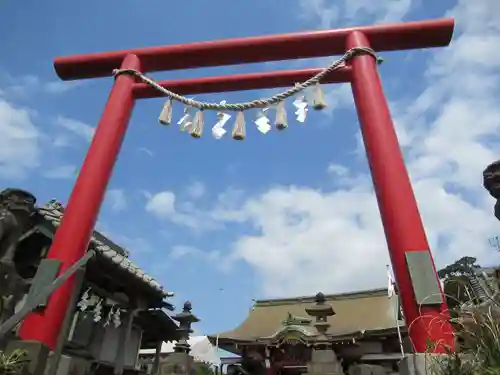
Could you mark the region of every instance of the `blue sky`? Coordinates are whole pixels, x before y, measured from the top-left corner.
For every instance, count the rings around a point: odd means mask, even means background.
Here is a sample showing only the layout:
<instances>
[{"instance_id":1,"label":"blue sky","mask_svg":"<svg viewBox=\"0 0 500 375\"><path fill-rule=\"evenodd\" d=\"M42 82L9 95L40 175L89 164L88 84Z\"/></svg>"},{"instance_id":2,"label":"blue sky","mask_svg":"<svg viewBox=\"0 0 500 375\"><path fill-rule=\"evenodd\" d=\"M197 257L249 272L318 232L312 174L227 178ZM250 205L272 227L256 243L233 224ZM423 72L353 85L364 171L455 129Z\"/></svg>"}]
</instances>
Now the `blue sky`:
<instances>
[{"instance_id":1,"label":"blue sky","mask_svg":"<svg viewBox=\"0 0 500 375\"><path fill-rule=\"evenodd\" d=\"M53 198L66 202L112 83L112 78L65 83L58 80L51 63L56 56L317 29L456 16L457 30L451 48L437 50L386 53L380 70L430 241L439 266L466 254L476 256L484 263L495 263L495 254L488 246L488 237L498 233L492 214L492 201L481 188L481 170L498 155L499 52L492 47L500 43L500 8L496 0L478 2L414 0L349 0L203 1L171 2L152 0L145 2L102 1L70 2L53 0L22 7L12 1L2 2L0 14L0 131L0 186L18 186L34 192L40 202ZM176 305L189 298L202 321L197 328L199 332L210 333L232 328L242 321L255 298L347 291L385 285L385 265L389 260L368 173L349 85L325 86L329 109L311 113L305 125L291 121L288 131L263 135L251 127L245 142L211 138L208 118L204 137L196 141L173 126L166 128L156 123L163 101L159 99L138 102L100 215L99 228L130 251L132 259L176 294ZM155 79L180 78L326 66L330 58L169 72L154 74ZM196 96L197 100L238 102L270 95L278 90L267 90ZM183 108L177 105L173 116L180 117Z\"/></svg>"}]
</instances>

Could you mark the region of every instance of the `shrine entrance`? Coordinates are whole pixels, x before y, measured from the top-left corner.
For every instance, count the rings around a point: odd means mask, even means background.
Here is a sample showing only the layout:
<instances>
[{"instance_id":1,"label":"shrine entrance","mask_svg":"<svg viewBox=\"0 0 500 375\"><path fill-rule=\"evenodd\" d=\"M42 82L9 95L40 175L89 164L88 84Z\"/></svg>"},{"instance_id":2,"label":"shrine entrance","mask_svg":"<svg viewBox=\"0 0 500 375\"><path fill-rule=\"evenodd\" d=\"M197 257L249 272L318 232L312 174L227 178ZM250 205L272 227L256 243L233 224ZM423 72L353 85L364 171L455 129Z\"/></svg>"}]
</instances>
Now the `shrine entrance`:
<instances>
[{"instance_id":1,"label":"shrine entrance","mask_svg":"<svg viewBox=\"0 0 500 375\"><path fill-rule=\"evenodd\" d=\"M288 312L283 320L281 329L271 336L267 338L268 342L268 350L270 362L275 374L288 375L299 375L307 372L307 365L311 360L312 347L311 342L316 335L316 333L310 318L295 316Z\"/></svg>"},{"instance_id":2,"label":"shrine entrance","mask_svg":"<svg viewBox=\"0 0 500 375\"><path fill-rule=\"evenodd\" d=\"M275 374L286 375L300 375L307 372L307 363L309 363L311 359L311 347L302 342L293 340L295 341L288 342L278 347L274 347L270 349L270 357L273 369Z\"/></svg>"},{"instance_id":3,"label":"shrine entrance","mask_svg":"<svg viewBox=\"0 0 500 375\"><path fill-rule=\"evenodd\" d=\"M220 138L227 132L223 127L227 119L226 112L231 112L236 116L231 138L240 141L246 137L245 110L259 110L256 129L265 135L271 128L266 113L270 107L275 114L275 130L282 131L288 127L285 100L299 94L295 100L297 123L305 120L308 101L312 110L325 108L324 97L318 89L320 84L347 82L351 85L380 214L410 336L416 352L425 352L432 343L435 351L443 353L454 348L453 333L446 304L438 281L432 256L378 72L378 52L447 46L451 42L454 26L453 18L329 30L145 48L56 58L54 65L59 78L66 80L115 76L115 83L66 207L64 219L55 235L48 257L61 261L61 273L84 257L116 161L126 132L135 100L165 96L167 102L160 116L161 124L171 124L173 101L184 104L184 115L178 123L195 138L200 138L203 132L204 112L217 110L220 120L212 129L213 137ZM343 55L324 69L308 69L156 82L144 74L159 71L332 56ZM28 315L18 333L23 340L38 341L53 349L60 333L62 318L67 310L76 279L71 278L54 292L42 314L35 311ZM221 103L199 102L182 95L281 87L292 87L267 99L257 99L243 103ZM304 100L303 96L310 89L317 94L313 99Z\"/></svg>"}]
</instances>

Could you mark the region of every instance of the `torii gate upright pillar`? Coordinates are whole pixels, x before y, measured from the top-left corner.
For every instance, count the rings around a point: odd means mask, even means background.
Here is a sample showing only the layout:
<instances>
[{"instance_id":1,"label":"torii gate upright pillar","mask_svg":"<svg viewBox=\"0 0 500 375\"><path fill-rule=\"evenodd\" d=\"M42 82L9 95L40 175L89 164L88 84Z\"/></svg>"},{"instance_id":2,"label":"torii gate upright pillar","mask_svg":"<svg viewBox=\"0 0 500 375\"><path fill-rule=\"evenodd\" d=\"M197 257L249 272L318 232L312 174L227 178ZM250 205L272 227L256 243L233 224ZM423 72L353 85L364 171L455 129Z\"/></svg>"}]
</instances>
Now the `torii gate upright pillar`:
<instances>
[{"instance_id":1,"label":"torii gate upright pillar","mask_svg":"<svg viewBox=\"0 0 500 375\"><path fill-rule=\"evenodd\" d=\"M329 74L321 83L351 82L372 177L394 271L410 336L416 352L427 352L429 343L434 345L433 352L443 352L454 347L452 328L448 320L448 314L421 219L378 74L375 60L371 55L355 56L347 66ZM326 56L341 54L353 47L369 46L377 52L447 46L450 42L454 26L453 18L437 20L309 32L178 45L65 57L56 59L54 64L59 77L68 80L110 76L113 69L121 67L146 72ZM87 248L108 183L124 137L135 99L159 97L160 93L128 76L120 75L116 80L70 198L61 224L56 234L48 256L62 261L61 273L83 255ZM289 86L312 77L319 69L299 70L159 82L162 86L180 94L193 94ZM30 314L23 323L19 333L22 339L40 341L52 349L55 345L73 286L72 278L52 295L44 311ZM425 303L421 293L433 291L437 292Z\"/></svg>"},{"instance_id":2,"label":"torii gate upright pillar","mask_svg":"<svg viewBox=\"0 0 500 375\"><path fill-rule=\"evenodd\" d=\"M433 349L427 347L429 342L438 342L452 348L453 332L447 320L449 316L440 285L438 281L434 264L421 218L390 113L378 73L376 63L371 56L363 55L352 59L352 89L377 200L382 220L390 256L405 316L406 324L411 325L410 337L417 352ZM429 277L430 270L433 274L436 296L424 296L424 298L442 301L431 305L420 305L415 301L416 297L412 277L419 277L410 274L407 256L408 252L423 253L430 261L432 269L424 272L423 277ZM347 49L358 47L370 47L370 43L366 35L360 32L352 32L347 39ZM416 264L417 268L426 265Z\"/></svg>"}]
</instances>

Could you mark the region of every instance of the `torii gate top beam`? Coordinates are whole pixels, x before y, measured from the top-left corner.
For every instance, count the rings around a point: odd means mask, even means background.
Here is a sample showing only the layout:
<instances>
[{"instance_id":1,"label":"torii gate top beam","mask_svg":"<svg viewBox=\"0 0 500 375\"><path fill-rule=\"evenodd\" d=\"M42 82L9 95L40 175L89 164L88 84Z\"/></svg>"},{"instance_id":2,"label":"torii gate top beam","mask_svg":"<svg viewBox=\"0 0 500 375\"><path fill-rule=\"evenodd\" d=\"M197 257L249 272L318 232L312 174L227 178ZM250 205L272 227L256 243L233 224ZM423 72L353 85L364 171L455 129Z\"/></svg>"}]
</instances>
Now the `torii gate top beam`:
<instances>
[{"instance_id":1,"label":"torii gate top beam","mask_svg":"<svg viewBox=\"0 0 500 375\"><path fill-rule=\"evenodd\" d=\"M132 54L137 55L141 62L143 72L147 72L229 65L339 55L345 52L346 37L354 31L361 31L370 41L371 46L376 52L447 46L451 42L454 26L454 20L450 18L443 19L327 30L222 40L154 47L62 57L54 59L54 67L59 77L64 80L72 80L110 76L113 69L119 67L127 55Z\"/></svg>"}]
</instances>

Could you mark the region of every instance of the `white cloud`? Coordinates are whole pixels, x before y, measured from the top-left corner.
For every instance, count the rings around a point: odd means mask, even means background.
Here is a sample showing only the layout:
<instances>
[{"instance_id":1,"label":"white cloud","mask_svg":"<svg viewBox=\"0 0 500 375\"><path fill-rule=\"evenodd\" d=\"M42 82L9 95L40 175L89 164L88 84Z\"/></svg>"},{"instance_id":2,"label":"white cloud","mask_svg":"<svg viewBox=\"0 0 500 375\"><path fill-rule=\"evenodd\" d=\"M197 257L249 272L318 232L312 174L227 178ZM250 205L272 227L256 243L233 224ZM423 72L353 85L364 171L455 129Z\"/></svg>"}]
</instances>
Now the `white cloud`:
<instances>
[{"instance_id":1,"label":"white cloud","mask_svg":"<svg viewBox=\"0 0 500 375\"><path fill-rule=\"evenodd\" d=\"M193 199L198 199L202 197L205 193L205 187L203 183L196 181L198 182L194 182L187 187L187 194Z\"/></svg>"},{"instance_id":2,"label":"white cloud","mask_svg":"<svg viewBox=\"0 0 500 375\"><path fill-rule=\"evenodd\" d=\"M41 154L40 145L41 134L33 122L31 112L27 109L17 107L7 101L0 99L0 176L6 178L19 178L24 176L26 172L39 166Z\"/></svg>"},{"instance_id":3,"label":"white cloud","mask_svg":"<svg viewBox=\"0 0 500 375\"><path fill-rule=\"evenodd\" d=\"M122 230L115 230L114 225L107 222L98 222L96 227L98 231L123 249L130 258L136 261L141 261L140 257L150 253L155 250L153 246L150 242L150 239L144 238L140 236L135 236L124 234L123 227ZM144 262L139 262L139 265L145 266Z\"/></svg>"},{"instance_id":4,"label":"white cloud","mask_svg":"<svg viewBox=\"0 0 500 375\"><path fill-rule=\"evenodd\" d=\"M238 221L250 226L258 234L243 236L236 241L232 249L234 255L251 265L262 276L264 294L273 296L310 294L322 290L326 292L345 291L384 285L385 266L389 261L376 201L367 183L360 186L352 186L324 193L321 189L289 187L274 188L245 202L227 218L233 222ZM489 211L476 207L459 196L446 191L443 187L443 182L436 179L426 179L415 182L415 189L431 246L441 265L465 254L476 255L485 260L491 252L488 248L487 238L494 232L497 226Z\"/></svg>"},{"instance_id":5,"label":"white cloud","mask_svg":"<svg viewBox=\"0 0 500 375\"><path fill-rule=\"evenodd\" d=\"M13 76L4 71L0 71L0 81L3 87L0 91L0 96L7 96L12 99L29 99L36 95L45 94L61 94L85 84L83 81L45 81L34 75L29 74L18 76Z\"/></svg>"},{"instance_id":6,"label":"white cloud","mask_svg":"<svg viewBox=\"0 0 500 375\"><path fill-rule=\"evenodd\" d=\"M410 12L412 5L412 0L395 0L383 1L359 0L345 0L345 17L349 19L354 20L363 15L363 14L371 16L375 18L374 22L379 23L383 23L396 22L401 20ZM413 4L417 3L413 0Z\"/></svg>"},{"instance_id":7,"label":"white cloud","mask_svg":"<svg viewBox=\"0 0 500 375\"><path fill-rule=\"evenodd\" d=\"M50 179L70 179L76 176L76 167L73 165L62 165L60 166L44 170L42 173L43 177Z\"/></svg>"},{"instance_id":8,"label":"white cloud","mask_svg":"<svg viewBox=\"0 0 500 375\"><path fill-rule=\"evenodd\" d=\"M184 259L196 268L199 263L204 263L221 271L224 272L230 271L235 260L233 256L225 254L223 254L219 251L207 249L206 248L202 249L192 246L184 245L175 245L170 250L168 254L168 261L162 264L158 264L155 268L159 271L169 267L173 264L172 261L180 261Z\"/></svg>"},{"instance_id":9,"label":"white cloud","mask_svg":"<svg viewBox=\"0 0 500 375\"><path fill-rule=\"evenodd\" d=\"M53 81L51 82L45 82L42 87L43 91L44 91L51 94L60 94L68 92L68 91L76 88L79 87L84 84L84 81Z\"/></svg>"},{"instance_id":10,"label":"white cloud","mask_svg":"<svg viewBox=\"0 0 500 375\"><path fill-rule=\"evenodd\" d=\"M129 257L132 259L138 260L141 255L150 254L154 249L148 239L141 237L131 237L124 235L120 233L115 233L110 237L113 241L117 241L129 254ZM144 263L141 264L144 266Z\"/></svg>"},{"instance_id":11,"label":"white cloud","mask_svg":"<svg viewBox=\"0 0 500 375\"><path fill-rule=\"evenodd\" d=\"M33 75L26 75L15 78L7 75L7 83L3 85L5 86L3 89L4 94L10 97L18 98L22 98L26 97L31 94L36 90L37 90L40 84L40 81L38 77Z\"/></svg>"},{"instance_id":12,"label":"white cloud","mask_svg":"<svg viewBox=\"0 0 500 375\"><path fill-rule=\"evenodd\" d=\"M83 122L77 120L62 116L58 116L55 121L57 125L63 128L79 137L84 138L85 140L90 142L95 132L95 128Z\"/></svg>"},{"instance_id":13,"label":"white cloud","mask_svg":"<svg viewBox=\"0 0 500 375\"><path fill-rule=\"evenodd\" d=\"M169 257L173 260L174 260L186 257L197 257L202 256L203 252L197 248L190 246L180 245L176 245L171 248L169 252Z\"/></svg>"},{"instance_id":14,"label":"white cloud","mask_svg":"<svg viewBox=\"0 0 500 375\"><path fill-rule=\"evenodd\" d=\"M348 168L344 166L339 164L331 163L328 167L327 169L329 173L336 175L340 177L343 177L349 174L349 169Z\"/></svg>"},{"instance_id":15,"label":"white cloud","mask_svg":"<svg viewBox=\"0 0 500 375\"><path fill-rule=\"evenodd\" d=\"M149 194L149 197L145 207L146 211L152 214L159 219L169 221L178 225L185 226L193 230L202 230L205 228L201 217L202 213L199 213L192 208L190 204L181 204L182 207L176 207L176 195L170 191L162 191L153 195Z\"/></svg>"},{"instance_id":16,"label":"white cloud","mask_svg":"<svg viewBox=\"0 0 500 375\"><path fill-rule=\"evenodd\" d=\"M176 212L175 207L175 193L168 191L165 191L152 195L148 198L148 202L146 204L146 210L156 216L161 218L175 216Z\"/></svg>"},{"instance_id":17,"label":"white cloud","mask_svg":"<svg viewBox=\"0 0 500 375\"><path fill-rule=\"evenodd\" d=\"M411 10L419 5L420 1L410 0L391 0L383 1L361 0L298 0L300 11L299 18L304 18L317 25L321 29L338 27L339 20L344 24L360 23L384 23L401 21Z\"/></svg>"},{"instance_id":18,"label":"white cloud","mask_svg":"<svg viewBox=\"0 0 500 375\"><path fill-rule=\"evenodd\" d=\"M498 232L499 224L493 216L493 202L482 187L482 169L500 155L499 119L500 53L496 46L500 44L500 2L493 0L474 2L460 0L451 13L457 20L457 34L451 47L433 51L423 78L428 82L427 88L416 95L399 99L393 105L398 134L404 147L406 160L431 247L440 266L466 255L476 256L483 263L497 262L494 250L489 247L488 238ZM261 194L245 199L241 196L226 206L226 198L220 198L216 207L205 215L217 220L250 227L251 233L236 239L230 250L232 255L246 262L261 275L264 295L297 295L321 291L330 292L385 286L385 264L389 262L387 249L378 211L369 176L348 174L344 165L332 164L328 170L343 181L342 186L329 191L321 188L275 187ZM176 217L175 194L165 195L162 214ZM373 2L356 1L378 17L385 18L370 7Z\"/></svg>"},{"instance_id":19,"label":"white cloud","mask_svg":"<svg viewBox=\"0 0 500 375\"><path fill-rule=\"evenodd\" d=\"M314 22L320 21L319 22L318 28L324 29L327 28L331 28L338 20L340 16L341 10L340 6L332 1L326 0L299 0L299 4L301 12L301 18L308 20L314 20Z\"/></svg>"},{"instance_id":20,"label":"white cloud","mask_svg":"<svg viewBox=\"0 0 500 375\"><path fill-rule=\"evenodd\" d=\"M179 201L174 192L166 190L153 194L146 192L145 196L147 200L145 210L158 219L170 222L180 226L184 226L198 233L222 228L221 224L215 220L211 212L204 211L198 208L191 201Z\"/></svg>"},{"instance_id":21,"label":"white cloud","mask_svg":"<svg viewBox=\"0 0 500 375\"><path fill-rule=\"evenodd\" d=\"M60 134L58 134L54 136L51 142L51 145L56 148L60 148L67 147L71 146L71 140L66 135Z\"/></svg>"},{"instance_id":22,"label":"white cloud","mask_svg":"<svg viewBox=\"0 0 500 375\"><path fill-rule=\"evenodd\" d=\"M147 155L151 157L155 156L154 155L154 153L149 149L145 147L140 147L138 150L138 151Z\"/></svg>"},{"instance_id":23,"label":"white cloud","mask_svg":"<svg viewBox=\"0 0 500 375\"><path fill-rule=\"evenodd\" d=\"M114 211L123 211L127 206L127 200L126 195L124 190L116 188L117 189L109 189L106 193L106 200L110 205L111 209Z\"/></svg>"}]
</instances>

